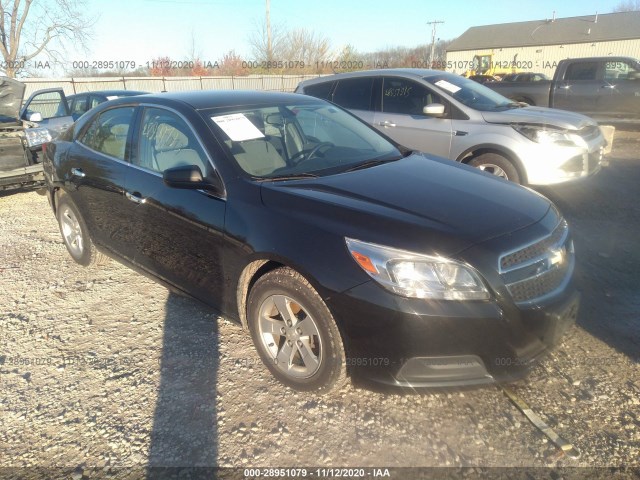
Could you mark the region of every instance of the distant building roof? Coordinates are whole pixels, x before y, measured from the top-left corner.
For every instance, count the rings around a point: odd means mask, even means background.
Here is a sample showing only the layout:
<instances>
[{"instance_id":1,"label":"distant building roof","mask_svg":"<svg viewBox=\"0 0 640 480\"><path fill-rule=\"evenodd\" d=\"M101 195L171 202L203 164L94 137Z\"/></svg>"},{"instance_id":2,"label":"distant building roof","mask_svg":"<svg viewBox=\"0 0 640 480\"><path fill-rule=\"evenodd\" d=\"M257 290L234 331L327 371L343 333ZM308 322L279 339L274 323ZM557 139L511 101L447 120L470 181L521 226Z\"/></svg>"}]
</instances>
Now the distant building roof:
<instances>
[{"instance_id":1,"label":"distant building roof","mask_svg":"<svg viewBox=\"0 0 640 480\"><path fill-rule=\"evenodd\" d=\"M593 15L512 23L479 26L470 28L448 46L447 52L496 48L534 46L581 43L634 39L640 39L640 11L603 14Z\"/></svg>"}]
</instances>

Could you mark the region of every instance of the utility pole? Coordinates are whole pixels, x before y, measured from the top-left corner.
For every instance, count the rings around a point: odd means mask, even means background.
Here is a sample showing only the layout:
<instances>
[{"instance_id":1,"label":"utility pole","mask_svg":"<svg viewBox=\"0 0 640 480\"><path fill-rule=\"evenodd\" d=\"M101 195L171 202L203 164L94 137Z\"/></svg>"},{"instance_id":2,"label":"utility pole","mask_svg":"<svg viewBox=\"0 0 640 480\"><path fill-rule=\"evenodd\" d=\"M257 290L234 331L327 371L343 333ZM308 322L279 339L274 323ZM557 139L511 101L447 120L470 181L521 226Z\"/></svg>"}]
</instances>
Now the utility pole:
<instances>
[{"instance_id":1,"label":"utility pole","mask_svg":"<svg viewBox=\"0 0 640 480\"><path fill-rule=\"evenodd\" d=\"M270 22L270 0L266 0L266 18L267 40L267 52L268 56L267 61L271 61L273 56L272 47L271 25Z\"/></svg>"},{"instance_id":2,"label":"utility pole","mask_svg":"<svg viewBox=\"0 0 640 480\"><path fill-rule=\"evenodd\" d=\"M430 54L429 61L429 68L433 68L433 63L435 51L436 31L437 25L442 23L443 25L444 21L431 21L426 23L429 25L432 25L432 38Z\"/></svg>"}]
</instances>

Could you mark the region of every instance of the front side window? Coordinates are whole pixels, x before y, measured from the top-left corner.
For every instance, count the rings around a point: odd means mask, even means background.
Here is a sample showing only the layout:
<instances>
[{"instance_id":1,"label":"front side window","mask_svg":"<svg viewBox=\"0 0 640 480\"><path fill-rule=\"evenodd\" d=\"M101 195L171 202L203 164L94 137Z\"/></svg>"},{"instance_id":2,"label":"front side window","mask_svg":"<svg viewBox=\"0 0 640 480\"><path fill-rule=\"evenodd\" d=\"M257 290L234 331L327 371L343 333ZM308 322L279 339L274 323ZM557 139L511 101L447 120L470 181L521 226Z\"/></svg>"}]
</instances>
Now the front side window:
<instances>
[{"instance_id":1,"label":"front side window","mask_svg":"<svg viewBox=\"0 0 640 480\"><path fill-rule=\"evenodd\" d=\"M382 111L388 113L397 113L411 115L423 115L423 108L427 105L434 103L439 103L443 104L442 98L422 85L408 79L389 77L383 78L382 103Z\"/></svg>"},{"instance_id":2,"label":"front side window","mask_svg":"<svg viewBox=\"0 0 640 480\"><path fill-rule=\"evenodd\" d=\"M198 166L205 177L211 170L208 159L190 126L180 117L172 112L157 108L146 108L143 115L138 142L138 151L132 160L133 164L149 170L161 173L170 168L194 165Z\"/></svg>"},{"instance_id":3,"label":"front side window","mask_svg":"<svg viewBox=\"0 0 640 480\"><path fill-rule=\"evenodd\" d=\"M203 112L239 167L250 176L261 178L275 178L300 175L326 175L345 170L363 162L397 159L402 156L396 147L363 122L331 104L319 101L319 103L279 104L215 109Z\"/></svg>"},{"instance_id":4,"label":"front side window","mask_svg":"<svg viewBox=\"0 0 640 480\"><path fill-rule=\"evenodd\" d=\"M371 97L374 80L373 76L364 78L357 78L341 80L337 84L333 97L333 102L347 109L362 110L371 110Z\"/></svg>"},{"instance_id":5,"label":"front side window","mask_svg":"<svg viewBox=\"0 0 640 480\"><path fill-rule=\"evenodd\" d=\"M90 125L79 140L84 145L96 151L121 160L125 160L128 133L134 116L134 107L122 107L108 110L100 114Z\"/></svg>"}]
</instances>

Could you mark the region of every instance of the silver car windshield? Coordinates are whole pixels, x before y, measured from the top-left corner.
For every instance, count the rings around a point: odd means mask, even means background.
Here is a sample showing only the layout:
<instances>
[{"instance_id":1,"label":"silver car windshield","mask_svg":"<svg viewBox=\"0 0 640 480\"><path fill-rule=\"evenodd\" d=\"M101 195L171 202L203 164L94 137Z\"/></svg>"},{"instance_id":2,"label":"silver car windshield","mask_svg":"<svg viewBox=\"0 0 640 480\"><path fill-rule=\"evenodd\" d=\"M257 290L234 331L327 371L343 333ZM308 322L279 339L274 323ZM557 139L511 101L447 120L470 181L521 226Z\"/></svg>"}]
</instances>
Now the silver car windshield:
<instances>
[{"instance_id":1,"label":"silver car windshield","mask_svg":"<svg viewBox=\"0 0 640 480\"><path fill-rule=\"evenodd\" d=\"M266 179L332 174L351 169L360 165L371 165L375 163L396 160L402 157L400 151L392 144L365 124L332 104L323 102L319 103L285 104L236 107L211 110L204 113L239 166L251 176Z\"/></svg>"},{"instance_id":2,"label":"silver car windshield","mask_svg":"<svg viewBox=\"0 0 640 480\"><path fill-rule=\"evenodd\" d=\"M492 90L474 81L461 76L449 75L436 75L423 78L428 82L463 104L473 109L481 111L499 111L519 107L520 105Z\"/></svg>"}]
</instances>

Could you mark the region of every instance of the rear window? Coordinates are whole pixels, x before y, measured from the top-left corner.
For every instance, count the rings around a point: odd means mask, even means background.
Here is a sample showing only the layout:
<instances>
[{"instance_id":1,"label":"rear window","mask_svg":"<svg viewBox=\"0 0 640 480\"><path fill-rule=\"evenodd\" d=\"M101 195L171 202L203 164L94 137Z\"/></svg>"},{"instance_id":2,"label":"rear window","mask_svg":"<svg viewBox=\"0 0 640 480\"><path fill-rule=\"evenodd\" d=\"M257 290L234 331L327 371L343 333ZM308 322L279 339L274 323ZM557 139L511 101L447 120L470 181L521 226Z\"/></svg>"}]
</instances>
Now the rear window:
<instances>
[{"instance_id":1,"label":"rear window","mask_svg":"<svg viewBox=\"0 0 640 480\"><path fill-rule=\"evenodd\" d=\"M341 80L339 81L333 96L333 102L347 109L364 110L370 110L371 102L371 96L374 79L373 77L367 77L365 78L357 78Z\"/></svg>"},{"instance_id":2,"label":"rear window","mask_svg":"<svg viewBox=\"0 0 640 480\"><path fill-rule=\"evenodd\" d=\"M304 93L318 98L328 100L332 88L335 82L331 81L307 86L304 87Z\"/></svg>"}]
</instances>

